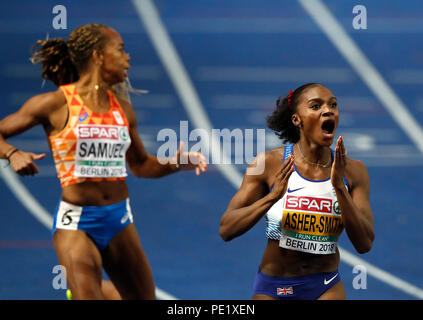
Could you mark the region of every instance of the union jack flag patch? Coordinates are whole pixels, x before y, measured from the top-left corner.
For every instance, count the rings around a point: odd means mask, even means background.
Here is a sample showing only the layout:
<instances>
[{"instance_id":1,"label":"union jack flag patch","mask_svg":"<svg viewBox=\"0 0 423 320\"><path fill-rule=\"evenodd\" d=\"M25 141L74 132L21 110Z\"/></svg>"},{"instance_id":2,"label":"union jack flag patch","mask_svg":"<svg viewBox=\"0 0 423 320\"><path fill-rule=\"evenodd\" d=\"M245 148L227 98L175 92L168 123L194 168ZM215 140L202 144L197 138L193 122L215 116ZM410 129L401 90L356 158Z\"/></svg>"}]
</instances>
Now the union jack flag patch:
<instances>
[{"instance_id":1,"label":"union jack flag patch","mask_svg":"<svg viewBox=\"0 0 423 320\"><path fill-rule=\"evenodd\" d=\"M292 287L287 287L277 288L277 294L278 296L285 295L292 295L293 293L293 287L291 286Z\"/></svg>"}]
</instances>

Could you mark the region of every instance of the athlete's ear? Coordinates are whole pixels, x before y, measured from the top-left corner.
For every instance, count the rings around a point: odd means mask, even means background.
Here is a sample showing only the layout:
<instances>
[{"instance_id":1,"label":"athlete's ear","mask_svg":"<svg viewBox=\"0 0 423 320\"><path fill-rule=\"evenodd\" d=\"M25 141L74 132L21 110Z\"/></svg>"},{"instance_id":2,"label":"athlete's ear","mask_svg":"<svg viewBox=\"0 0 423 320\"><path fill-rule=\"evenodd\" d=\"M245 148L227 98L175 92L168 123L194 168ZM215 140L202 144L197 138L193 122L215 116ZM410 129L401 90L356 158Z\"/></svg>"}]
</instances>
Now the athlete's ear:
<instances>
[{"instance_id":1,"label":"athlete's ear","mask_svg":"<svg viewBox=\"0 0 423 320\"><path fill-rule=\"evenodd\" d=\"M103 63L103 55L101 51L95 49L94 51L93 49L92 57L95 64L101 66Z\"/></svg>"},{"instance_id":2,"label":"athlete's ear","mask_svg":"<svg viewBox=\"0 0 423 320\"><path fill-rule=\"evenodd\" d=\"M291 120L294 125L294 126L298 127L301 127L302 126L300 117L299 116L297 113L294 113L291 118Z\"/></svg>"}]
</instances>

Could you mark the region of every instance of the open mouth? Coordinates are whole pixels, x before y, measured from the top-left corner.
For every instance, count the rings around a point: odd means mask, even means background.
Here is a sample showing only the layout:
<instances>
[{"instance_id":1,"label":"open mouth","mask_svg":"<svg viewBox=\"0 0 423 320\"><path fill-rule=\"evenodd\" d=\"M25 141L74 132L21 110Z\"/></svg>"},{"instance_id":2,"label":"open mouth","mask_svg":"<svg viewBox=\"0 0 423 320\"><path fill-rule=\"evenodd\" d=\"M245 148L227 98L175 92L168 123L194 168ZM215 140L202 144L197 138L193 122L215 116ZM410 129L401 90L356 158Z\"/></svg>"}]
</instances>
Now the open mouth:
<instances>
[{"instance_id":1,"label":"open mouth","mask_svg":"<svg viewBox=\"0 0 423 320\"><path fill-rule=\"evenodd\" d=\"M321 127L324 134L332 135L334 133L335 127L335 121L332 119L328 119L323 122L322 127Z\"/></svg>"}]
</instances>

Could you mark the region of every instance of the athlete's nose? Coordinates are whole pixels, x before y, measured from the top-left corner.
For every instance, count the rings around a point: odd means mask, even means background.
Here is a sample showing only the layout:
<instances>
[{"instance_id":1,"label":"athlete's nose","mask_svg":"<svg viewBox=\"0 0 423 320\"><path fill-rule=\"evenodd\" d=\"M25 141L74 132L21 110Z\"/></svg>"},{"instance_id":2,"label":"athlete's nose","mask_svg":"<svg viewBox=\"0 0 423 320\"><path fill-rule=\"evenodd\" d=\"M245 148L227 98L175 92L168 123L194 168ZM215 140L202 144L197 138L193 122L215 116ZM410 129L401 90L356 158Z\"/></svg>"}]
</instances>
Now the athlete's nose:
<instances>
[{"instance_id":1,"label":"athlete's nose","mask_svg":"<svg viewBox=\"0 0 423 320\"><path fill-rule=\"evenodd\" d=\"M323 116L332 116L334 114L333 110L328 104L324 104L322 107Z\"/></svg>"}]
</instances>

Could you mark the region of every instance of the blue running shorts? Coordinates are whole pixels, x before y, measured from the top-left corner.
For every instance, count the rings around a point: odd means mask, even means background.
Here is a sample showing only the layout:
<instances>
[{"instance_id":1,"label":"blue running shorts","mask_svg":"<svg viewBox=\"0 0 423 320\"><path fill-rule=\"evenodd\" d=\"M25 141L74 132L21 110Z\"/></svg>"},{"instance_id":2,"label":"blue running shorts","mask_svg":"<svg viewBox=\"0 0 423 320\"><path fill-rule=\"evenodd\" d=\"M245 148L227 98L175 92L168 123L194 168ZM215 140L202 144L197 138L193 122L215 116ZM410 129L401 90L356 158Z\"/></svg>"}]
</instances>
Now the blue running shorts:
<instances>
[{"instance_id":1,"label":"blue running shorts","mask_svg":"<svg viewBox=\"0 0 423 320\"><path fill-rule=\"evenodd\" d=\"M64 201L60 201L56 209L56 213L54 219L52 234L58 229L73 230L82 230L92 239L100 251L107 247L109 243L115 235L129 224L133 222L133 217L128 199L121 202L105 206L79 206L68 203Z\"/></svg>"},{"instance_id":2,"label":"blue running shorts","mask_svg":"<svg viewBox=\"0 0 423 320\"><path fill-rule=\"evenodd\" d=\"M275 277L263 274L259 269L256 275L253 288L253 295L258 294L263 294L279 300L314 300L320 297L325 292L341 280L338 270L330 273L324 273L293 277Z\"/></svg>"}]
</instances>

